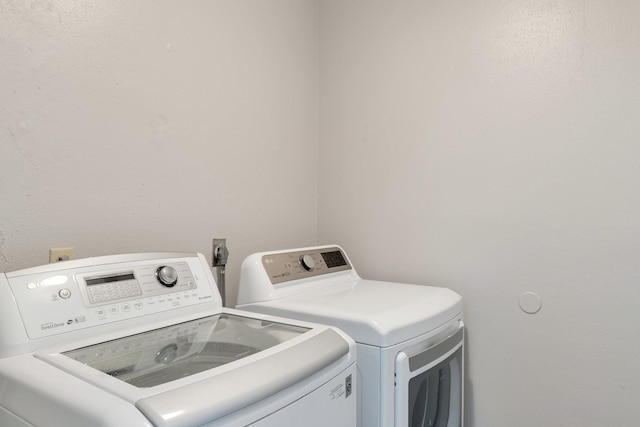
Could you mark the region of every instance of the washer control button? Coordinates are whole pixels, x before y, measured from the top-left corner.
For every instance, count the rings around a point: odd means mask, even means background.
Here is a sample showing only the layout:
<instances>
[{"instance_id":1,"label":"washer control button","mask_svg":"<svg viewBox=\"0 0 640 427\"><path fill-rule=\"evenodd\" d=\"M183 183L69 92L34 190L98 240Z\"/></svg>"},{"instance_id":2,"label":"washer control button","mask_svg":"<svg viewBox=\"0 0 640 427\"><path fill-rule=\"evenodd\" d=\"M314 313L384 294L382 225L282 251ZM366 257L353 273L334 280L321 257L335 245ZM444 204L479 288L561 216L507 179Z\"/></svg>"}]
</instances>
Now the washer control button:
<instances>
[{"instance_id":1,"label":"washer control button","mask_svg":"<svg viewBox=\"0 0 640 427\"><path fill-rule=\"evenodd\" d=\"M156 271L156 275L157 279L160 283L162 285L166 287L172 287L176 285L178 278L178 274L176 269L170 266L160 266Z\"/></svg>"}]
</instances>

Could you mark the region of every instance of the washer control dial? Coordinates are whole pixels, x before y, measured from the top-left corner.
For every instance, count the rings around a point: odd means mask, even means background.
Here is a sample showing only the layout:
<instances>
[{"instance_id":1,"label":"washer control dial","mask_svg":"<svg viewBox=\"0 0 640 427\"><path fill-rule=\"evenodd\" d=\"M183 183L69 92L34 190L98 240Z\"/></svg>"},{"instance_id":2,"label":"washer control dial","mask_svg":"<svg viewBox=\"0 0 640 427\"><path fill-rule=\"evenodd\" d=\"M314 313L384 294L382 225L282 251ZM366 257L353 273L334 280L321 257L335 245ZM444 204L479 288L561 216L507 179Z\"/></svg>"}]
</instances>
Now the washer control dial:
<instances>
[{"instance_id":1,"label":"washer control dial","mask_svg":"<svg viewBox=\"0 0 640 427\"><path fill-rule=\"evenodd\" d=\"M304 255L303 255L299 258L300 264L306 271L312 271L315 267L315 262L312 256L308 254Z\"/></svg>"},{"instance_id":2,"label":"washer control dial","mask_svg":"<svg viewBox=\"0 0 640 427\"><path fill-rule=\"evenodd\" d=\"M170 266L160 266L156 271L156 277L160 284L166 287L172 287L176 285L178 278L178 274L176 269Z\"/></svg>"}]
</instances>

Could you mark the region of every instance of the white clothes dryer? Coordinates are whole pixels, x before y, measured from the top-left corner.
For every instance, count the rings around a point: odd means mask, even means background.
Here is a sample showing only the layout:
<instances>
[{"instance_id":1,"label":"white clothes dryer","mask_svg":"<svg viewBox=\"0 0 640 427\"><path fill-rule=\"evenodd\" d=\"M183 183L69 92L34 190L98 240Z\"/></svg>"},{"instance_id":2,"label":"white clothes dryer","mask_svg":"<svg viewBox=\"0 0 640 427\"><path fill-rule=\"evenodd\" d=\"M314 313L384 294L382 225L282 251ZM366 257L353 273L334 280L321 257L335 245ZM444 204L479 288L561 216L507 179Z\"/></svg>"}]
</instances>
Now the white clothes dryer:
<instances>
[{"instance_id":1,"label":"white clothes dryer","mask_svg":"<svg viewBox=\"0 0 640 427\"><path fill-rule=\"evenodd\" d=\"M356 422L356 397L355 342L341 331L327 326L224 308L209 266L201 254L166 253L107 256L63 262L0 274L0 425L4 427L147 427L234 426L275 427L289 425L353 427Z\"/></svg>"},{"instance_id":2,"label":"white clothes dryer","mask_svg":"<svg viewBox=\"0 0 640 427\"><path fill-rule=\"evenodd\" d=\"M464 380L463 350L464 332L462 299L457 293L445 288L367 280L360 278L343 249L335 245L256 253L246 258L241 268L237 308L250 311L334 325L348 333L357 342L358 400L358 425L364 427L404 427L409 426L462 427Z\"/></svg>"}]
</instances>

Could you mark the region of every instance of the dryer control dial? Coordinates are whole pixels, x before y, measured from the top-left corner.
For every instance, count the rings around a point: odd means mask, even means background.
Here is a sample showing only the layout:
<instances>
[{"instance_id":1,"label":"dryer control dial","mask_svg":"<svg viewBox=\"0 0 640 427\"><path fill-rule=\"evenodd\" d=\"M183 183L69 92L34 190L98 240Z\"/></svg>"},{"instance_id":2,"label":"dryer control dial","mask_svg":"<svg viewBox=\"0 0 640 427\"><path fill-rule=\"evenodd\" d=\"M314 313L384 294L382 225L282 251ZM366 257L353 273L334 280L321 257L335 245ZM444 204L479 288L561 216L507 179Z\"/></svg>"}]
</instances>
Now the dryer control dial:
<instances>
[{"instance_id":1,"label":"dryer control dial","mask_svg":"<svg viewBox=\"0 0 640 427\"><path fill-rule=\"evenodd\" d=\"M315 267L315 262L312 256L308 254L304 255L303 255L299 257L300 265L307 271L312 271Z\"/></svg>"},{"instance_id":2,"label":"dryer control dial","mask_svg":"<svg viewBox=\"0 0 640 427\"><path fill-rule=\"evenodd\" d=\"M156 271L156 277L160 284L166 287L172 287L176 285L178 278L178 274L175 268L170 266L160 266Z\"/></svg>"}]
</instances>

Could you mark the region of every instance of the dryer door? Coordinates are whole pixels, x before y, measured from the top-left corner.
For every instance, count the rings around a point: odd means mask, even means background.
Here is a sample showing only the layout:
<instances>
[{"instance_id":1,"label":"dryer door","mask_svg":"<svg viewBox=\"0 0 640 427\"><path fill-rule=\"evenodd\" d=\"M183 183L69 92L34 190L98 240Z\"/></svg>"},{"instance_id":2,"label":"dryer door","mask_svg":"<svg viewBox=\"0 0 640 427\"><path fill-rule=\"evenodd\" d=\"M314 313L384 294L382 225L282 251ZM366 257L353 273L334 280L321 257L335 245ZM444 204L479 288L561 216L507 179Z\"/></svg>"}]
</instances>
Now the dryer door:
<instances>
[{"instance_id":1,"label":"dryer door","mask_svg":"<svg viewBox=\"0 0 640 427\"><path fill-rule=\"evenodd\" d=\"M407 350L399 353L396 358L396 412L395 416L396 426L421 427L462 427L463 423L462 409L463 393L463 325L460 321L459 330L437 344L418 352Z\"/></svg>"}]
</instances>

